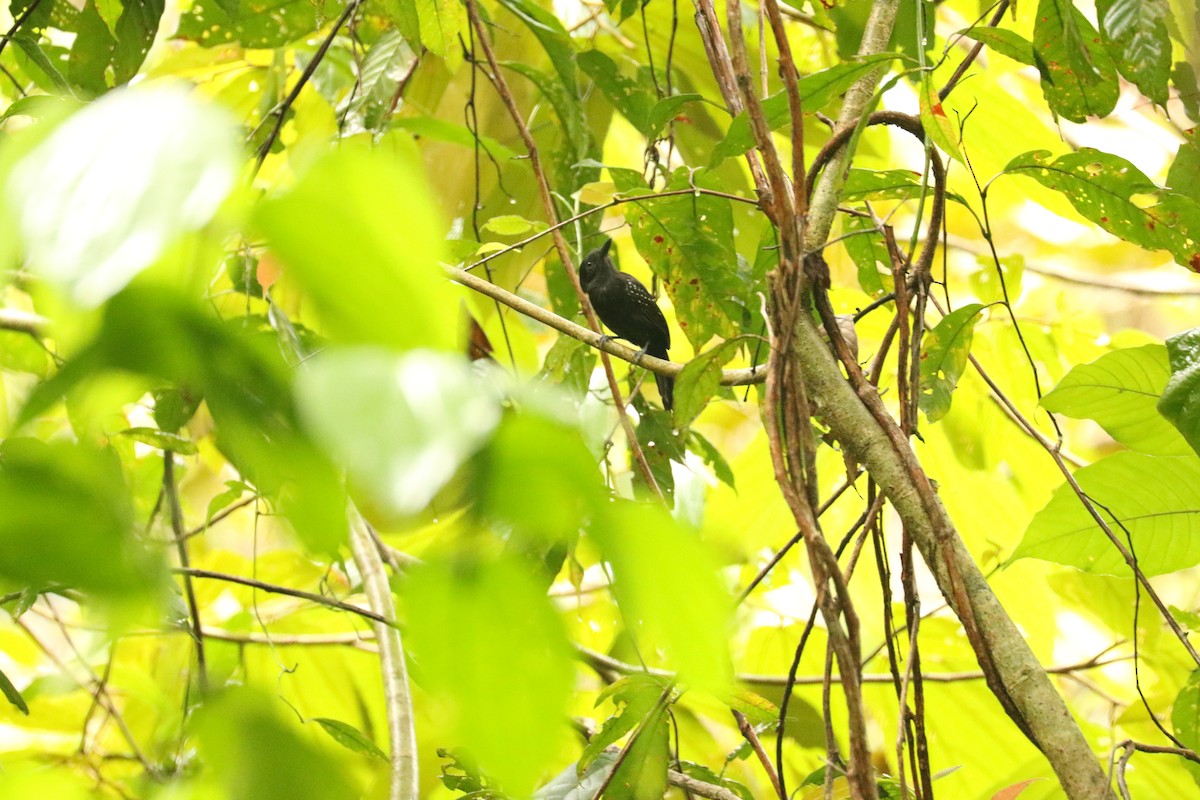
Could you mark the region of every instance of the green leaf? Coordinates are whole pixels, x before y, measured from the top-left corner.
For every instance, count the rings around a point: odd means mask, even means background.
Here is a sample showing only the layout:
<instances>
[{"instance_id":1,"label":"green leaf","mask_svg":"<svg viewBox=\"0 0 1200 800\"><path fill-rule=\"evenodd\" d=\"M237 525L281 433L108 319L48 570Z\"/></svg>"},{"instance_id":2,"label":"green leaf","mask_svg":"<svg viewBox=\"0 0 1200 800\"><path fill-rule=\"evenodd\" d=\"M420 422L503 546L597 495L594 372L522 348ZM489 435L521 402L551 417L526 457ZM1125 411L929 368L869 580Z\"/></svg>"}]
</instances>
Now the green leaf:
<instances>
[{"instance_id":1,"label":"green leaf","mask_svg":"<svg viewBox=\"0 0 1200 800\"><path fill-rule=\"evenodd\" d=\"M976 259L977 267L968 277L972 293L981 301L987 303L996 303L1003 302L1007 299L1014 302L1021 296L1023 275L1025 270L1025 258L1020 252L1000 257L999 269L990 255L978 255Z\"/></svg>"},{"instance_id":2,"label":"green leaf","mask_svg":"<svg viewBox=\"0 0 1200 800\"><path fill-rule=\"evenodd\" d=\"M910 170L872 170L851 168L848 173L847 180L843 194L843 200L854 201L871 198L898 200L906 200L932 196L933 186L928 184L920 173ZM953 192L947 192L947 199L966 204L961 195Z\"/></svg>"},{"instance_id":3,"label":"green leaf","mask_svg":"<svg viewBox=\"0 0 1200 800\"><path fill-rule=\"evenodd\" d=\"M711 468L716 478L736 491L735 476L731 467L725 457L714 444L695 430L689 430L688 439L694 446L693 451L698 453L706 465Z\"/></svg>"},{"instance_id":4,"label":"green leaf","mask_svg":"<svg viewBox=\"0 0 1200 800\"><path fill-rule=\"evenodd\" d=\"M0 116L0 121L16 116L26 116L37 119L43 118L50 115L55 115L81 108L82 104L70 98L53 95L28 95L17 99L10 104Z\"/></svg>"},{"instance_id":5,"label":"green leaf","mask_svg":"<svg viewBox=\"0 0 1200 800\"><path fill-rule=\"evenodd\" d=\"M1176 737L1182 745L1195 751L1200 745L1200 670L1193 670L1189 675L1186 685L1181 688L1172 706L1171 722ZM1200 766L1184 759L1180 760L1194 780L1200 785Z\"/></svg>"},{"instance_id":6,"label":"green leaf","mask_svg":"<svg viewBox=\"0 0 1200 800\"><path fill-rule=\"evenodd\" d=\"M734 340L724 342L697 356L687 363L676 379L674 418L676 427L681 428L688 426L702 411L719 388L723 367L736 353L742 342Z\"/></svg>"},{"instance_id":7,"label":"green leaf","mask_svg":"<svg viewBox=\"0 0 1200 800\"><path fill-rule=\"evenodd\" d=\"M598 50L587 50L577 56L577 64L592 80L622 115L637 129L645 135L650 135L650 121L651 113L658 101L652 86L642 84L622 74L618 66L609 56Z\"/></svg>"},{"instance_id":8,"label":"green leaf","mask_svg":"<svg viewBox=\"0 0 1200 800\"><path fill-rule=\"evenodd\" d=\"M118 459L112 451L61 442L46 444L34 439L7 438L0 447L0 575L21 585L42 586L57 584L75 588L113 600L144 600L149 593L162 587L165 575L161 561L133 536L134 522L131 500Z\"/></svg>"},{"instance_id":9,"label":"green leaf","mask_svg":"<svg viewBox=\"0 0 1200 800\"><path fill-rule=\"evenodd\" d=\"M689 103L701 101L703 99L701 95L693 93L687 93L670 96L658 101L648 113L646 123L646 134L648 138L655 139L659 137L667 124L677 116L682 108Z\"/></svg>"},{"instance_id":10,"label":"green leaf","mask_svg":"<svg viewBox=\"0 0 1200 800\"><path fill-rule=\"evenodd\" d=\"M1091 24L1070 0L1039 0L1034 29L1034 46L1039 62L1043 92L1052 111L1073 122L1084 122L1088 116L1105 117L1115 106L1119 92L1115 65L1100 42L1100 37Z\"/></svg>"},{"instance_id":11,"label":"green leaf","mask_svg":"<svg viewBox=\"0 0 1200 800\"><path fill-rule=\"evenodd\" d=\"M21 33L13 37L12 41L17 47L21 55L17 60L38 86L47 92L54 92L69 98L73 93L72 87L55 64L45 53L42 46L36 38L26 33Z\"/></svg>"},{"instance_id":12,"label":"green leaf","mask_svg":"<svg viewBox=\"0 0 1200 800\"><path fill-rule=\"evenodd\" d=\"M432 117L408 117L401 119L393 119L391 123L392 127L406 130L418 136L436 141L459 145L473 149L476 145L476 138L468 128L464 125ZM496 139L486 136L478 136L478 142L487 153L500 162L510 161L518 157L516 152L502 144Z\"/></svg>"},{"instance_id":13,"label":"green leaf","mask_svg":"<svg viewBox=\"0 0 1200 800\"><path fill-rule=\"evenodd\" d=\"M1088 364L1074 367L1053 390L1042 398L1041 405L1048 410L1075 418L1093 419L1118 442L1134 450L1158 455L1184 455L1191 452L1186 442L1156 407L1170 376L1167 348L1161 345L1150 345L1111 352Z\"/></svg>"},{"instance_id":14,"label":"green leaf","mask_svg":"<svg viewBox=\"0 0 1200 800\"><path fill-rule=\"evenodd\" d=\"M919 99L920 117L923 127L931 142L952 158L962 163L964 159L958 145L958 135L943 108L929 73L923 73Z\"/></svg>"},{"instance_id":15,"label":"green leaf","mask_svg":"<svg viewBox=\"0 0 1200 800\"><path fill-rule=\"evenodd\" d=\"M470 560L450 564L429 562L411 571L402 588L408 622L408 648L422 675L425 688L443 701L444 717L458 741L488 775L493 776L511 797L528 796L538 778L562 751L569 739L566 716L575 674L570 645L561 621L523 561L504 557L494 561Z\"/></svg>"},{"instance_id":16,"label":"green leaf","mask_svg":"<svg viewBox=\"0 0 1200 800\"><path fill-rule=\"evenodd\" d=\"M919 406L930 422L935 422L943 417L950 410L953 392L967 363L975 324L983 307L980 303L966 305L945 316L923 339L920 365L921 381Z\"/></svg>"},{"instance_id":17,"label":"green leaf","mask_svg":"<svg viewBox=\"0 0 1200 800\"><path fill-rule=\"evenodd\" d=\"M1077 471L1074 476L1085 494L1096 502L1098 511L1116 535L1125 541L1127 531L1142 572L1152 577L1200 564L1200 460L1194 456L1178 457L1155 456L1127 451L1116 453ZM1035 515L1011 559L1031 557L1072 566L1092 574L1129 576L1129 570L1122 557L1070 487L1065 483L1056 490L1050 501Z\"/></svg>"},{"instance_id":18,"label":"green leaf","mask_svg":"<svg viewBox=\"0 0 1200 800\"><path fill-rule=\"evenodd\" d=\"M1168 81L1172 65L1171 56L1172 48L1166 22L1171 15L1167 0L1097 0L1096 9L1101 33L1107 48L1121 74L1135 84L1143 94L1161 106L1166 104L1168 97Z\"/></svg>"},{"instance_id":19,"label":"green leaf","mask_svg":"<svg viewBox=\"0 0 1200 800\"><path fill-rule=\"evenodd\" d=\"M260 800L350 800L359 794L340 763L300 733L294 722L283 715L284 704L256 691L241 688L222 692L217 698L208 700L196 713L192 725L206 774L223 786L224 796L232 798L256 798Z\"/></svg>"},{"instance_id":20,"label":"green leaf","mask_svg":"<svg viewBox=\"0 0 1200 800\"><path fill-rule=\"evenodd\" d=\"M1158 411L1175 426L1195 451L1200 453L1200 328L1194 328L1168 339L1166 343L1171 374L1158 403Z\"/></svg>"},{"instance_id":21,"label":"green leaf","mask_svg":"<svg viewBox=\"0 0 1200 800\"><path fill-rule=\"evenodd\" d=\"M1131 163L1120 157L1089 148L1083 149L1054 158L1048 151L1041 150L1020 154L1005 167L1005 173L1027 176L1064 195L1081 215L1116 236L1146 249L1169 251L1178 263L1195 271L1200 271L1200 204L1186 196L1165 190L1156 185Z\"/></svg>"},{"instance_id":22,"label":"green leaf","mask_svg":"<svg viewBox=\"0 0 1200 800\"><path fill-rule=\"evenodd\" d=\"M798 82L799 93L802 99L802 110L808 114L818 111L847 90L860 78L897 57L896 53L881 53L837 65L803 77ZM714 167L726 158L740 155L754 147L754 140L746 113L742 112L733 119L726 134L713 150L710 167ZM780 92L763 100L763 111L771 130L776 130L790 123L790 112L786 92Z\"/></svg>"},{"instance_id":23,"label":"green leaf","mask_svg":"<svg viewBox=\"0 0 1200 800\"><path fill-rule=\"evenodd\" d=\"M275 498L306 544L316 552L331 553L344 541L346 530L345 499L335 467L300 430L290 386L290 373L280 357L276 338L252 336L240 323L223 323L189 301L149 285L133 285L107 302L96 337L47 381L37 387L21 411L19 423L24 424L86 380L112 372L133 374L192 388L191 399L203 397L215 421L217 445L237 469L265 493Z\"/></svg>"},{"instance_id":24,"label":"green leaf","mask_svg":"<svg viewBox=\"0 0 1200 800\"><path fill-rule=\"evenodd\" d=\"M25 715L28 716L30 712L26 702L15 686L4 672L0 669L0 690L8 701Z\"/></svg>"},{"instance_id":25,"label":"green leaf","mask_svg":"<svg viewBox=\"0 0 1200 800\"><path fill-rule=\"evenodd\" d=\"M376 348L330 348L310 359L296 377L297 400L305 422L325 448L347 467L352 482L366 489L373 499L400 514L413 514L423 509L468 457L481 447L500 419L499 398L477 379L466 359L421 350L398 356Z\"/></svg>"},{"instance_id":26,"label":"green leaf","mask_svg":"<svg viewBox=\"0 0 1200 800\"><path fill-rule=\"evenodd\" d=\"M983 43L990 49L1005 56L1028 66L1036 66L1034 47L1033 43L1011 30L1002 28L983 26L976 26L959 33L970 38Z\"/></svg>"},{"instance_id":27,"label":"green leaf","mask_svg":"<svg viewBox=\"0 0 1200 800\"><path fill-rule=\"evenodd\" d=\"M474 462L475 476L472 484L476 494L476 511L493 524L541 543L573 540L583 521L605 500L599 488L603 485L596 462L587 449L576 428L528 410L505 417Z\"/></svg>"},{"instance_id":28,"label":"green leaf","mask_svg":"<svg viewBox=\"0 0 1200 800\"><path fill-rule=\"evenodd\" d=\"M420 18L414 3L409 0L383 0L382 6L389 19L395 23L397 31L414 51L420 43Z\"/></svg>"},{"instance_id":29,"label":"green leaf","mask_svg":"<svg viewBox=\"0 0 1200 800\"><path fill-rule=\"evenodd\" d=\"M644 674L634 674L620 678L601 692L596 699L596 706L609 699L617 708L616 713L609 717L584 748L578 764L585 769L604 756L608 747L615 745L655 711L667 687L667 681L661 678Z\"/></svg>"},{"instance_id":30,"label":"green leaf","mask_svg":"<svg viewBox=\"0 0 1200 800\"><path fill-rule=\"evenodd\" d=\"M466 31L468 23L465 7L459 0L414 0L420 23L421 42L429 51L445 60L449 70L452 74L461 62L462 52L458 39L459 35Z\"/></svg>"},{"instance_id":31,"label":"green leaf","mask_svg":"<svg viewBox=\"0 0 1200 800\"><path fill-rule=\"evenodd\" d=\"M359 77L359 87L353 95L345 116L349 119L360 119L362 126L370 130L378 130L391 121L392 104L403 69L417 57L398 29L384 32L367 51L362 61ZM405 4L411 9L411 4Z\"/></svg>"},{"instance_id":32,"label":"green leaf","mask_svg":"<svg viewBox=\"0 0 1200 800\"><path fill-rule=\"evenodd\" d=\"M0 369L29 373L42 377L47 376L50 366L50 356L44 344L38 339L24 332L0 330Z\"/></svg>"},{"instance_id":33,"label":"green leaf","mask_svg":"<svg viewBox=\"0 0 1200 800\"><path fill-rule=\"evenodd\" d=\"M547 226L543 222L526 219L518 215L498 215L487 220L481 227L486 230L497 235L506 237L527 235L532 232L545 229Z\"/></svg>"},{"instance_id":34,"label":"green leaf","mask_svg":"<svg viewBox=\"0 0 1200 800\"><path fill-rule=\"evenodd\" d=\"M337 720L328 718L315 718L314 721L319 724L332 739L350 751L367 755L385 763L389 761L388 756L370 739L362 732L353 726Z\"/></svg>"},{"instance_id":35,"label":"green leaf","mask_svg":"<svg viewBox=\"0 0 1200 800\"><path fill-rule=\"evenodd\" d=\"M418 347L453 350L457 337L457 303L439 267L443 252L442 225L434 211L436 207L418 166L384 151L345 146L324 156L285 194L261 204L254 219L290 275L306 290L332 335L349 342L381 344L398 349Z\"/></svg>"},{"instance_id":36,"label":"green leaf","mask_svg":"<svg viewBox=\"0 0 1200 800\"><path fill-rule=\"evenodd\" d=\"M226 481L226 490L216 495L210 500L206 510L206 526L216 514L239 500L247 491L251 491L250 487L239 481Z\"/></svg>"},{"instance_id":37,"label":"green leaf","mask_svg":"<svg viewBox=\"0 0 1200 800\"><path fill-rule=\"evenodd\" d=\"M248 3L239 13L233 13L228 0L195 0L189 11L180 17L176 38L195 42L207 48L236 42L247 48L277 48L315 32L328 15L336 15L341 3L325 3L319 7L309 0L269 0L269 6Z\"/></svg>"},{"instance_id":38,"label":"green leaf","mask_svg":"<svg viewBox=\"0 0 1200 800\"><path fill-rule=\"evenodd\" d=\"M8 202L16 210L18 226L28 251L30 268L84 307L95 307L116 293L186 233L201 228L211 220L234 185L243 158L232 119L216 105L201 103L181 87L159 85L114 91L70 117L16 165L5 188Z\"/></svg>"},{"instance_id":39,"label":"green leaf","mask_svg":"<svg viewBox=\"0 0 1200 800\"><path fill-rule=\"evenodd\" d=\"M155 38L164 9L164 0L126 0L123 7L118 0L91 0L79 15L77 35L71 48L67 74L74 83L92 94L100 94L108 89L106 72L111 68L115 85L127 83L136 75Z\"/></svg>"},{"instance_id":40,"label":"green leaf","mask_svg":"<svg viewBox=\"0 0 1200 800\"><path fill-rule=\"evenodd\" d=\"M1194 202L1200 203L1200 182L1197 178L1200 174L1200 142L1197 141L1195 128L1184 132L1185 140L1179 146L1167 176L1167 186L1172 190L1188 197Z\"/></svg>"},{"instance_id":41,"label":"green leaf","mask_svg":"<svg viewBox=\"0 0 1200 800\"><path fill-rule=\"evenodd\" d=\"M565 90L574 96L577 92L577 84L575 63L576 53L572 38L555 15L528 0L500 0L501 4L520 19L534 35L548 54Z\"/></svg>"},{"instance_id":42,"label":"green leaf","mask_svg":"<svg viewBox=\"0 0 1200 800\"><path fill-rule=\"evenodd\" d=\"M147 427L136 427L123 430L117 435L126 436L136 441L163 451L169 451L184 455L194 455L199 451L195 443L177 434Z\"/></svg>"},{"instance_id":43,"label":"green leaf","mask_svg":"<svg viewBox=\"0 0 1200 800\"><path fill-rule=\"evenodd\" d=\"M693 533L682 530L663 508L620 501L609 506L590 529L613 570L616 596L628 627L639 632L638 641L643 653L651 653L660 645L667 657L667 665L678 670L681 680L696 688L719 693L727 689L732 676L726 634L732 603L717 575L717 561ZM678 586L688 586L687 602L680 602Z\"/></svg>"},{"instance_id":44,"label":"green leaf","mask_svg":"<svg viewBox=\"0 0 1200 800\"><path fill-rule=\"evenodd\" d=\"M745 311L753 303L749 290L736 271L737 260L733 239L733 214L729 200L709 195L659 198L645 191L640 175L628 170L611 170L619 189L629 195L645 193L645 198L624 206L626 219L631 223L633 238L639 253L659 278L673 305L680 327L694 347L699 348L715 335L730 337L738 333ZM675 190L712 184L714 179L680 168L672 177L665 190Z\"/></svg>"}]
</instances>

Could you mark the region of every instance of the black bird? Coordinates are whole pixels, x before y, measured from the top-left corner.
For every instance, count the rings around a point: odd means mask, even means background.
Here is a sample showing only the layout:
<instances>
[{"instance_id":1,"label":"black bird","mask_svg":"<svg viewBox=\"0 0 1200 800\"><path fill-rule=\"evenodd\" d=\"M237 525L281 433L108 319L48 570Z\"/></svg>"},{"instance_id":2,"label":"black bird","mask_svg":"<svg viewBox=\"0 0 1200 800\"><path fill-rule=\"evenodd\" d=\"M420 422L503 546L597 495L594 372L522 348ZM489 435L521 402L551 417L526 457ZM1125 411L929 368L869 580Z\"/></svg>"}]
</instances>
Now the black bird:
<instances>
[{"instance_id":1,"label":"black bird","mask_svg":"<svg viewBox=\"0 0 1200 800\"><path fill-rule=\"evenodd\" d=\"M670 334L666 319L648 290L635 278L616 269L608 254L613 241L607 240L600 247L587 255L581 264L580 273L581 284L600 320L619 337L641 348L642 352L665 360L669 358ZM673 377L654 374L665 410L671 410L673 406Z\"/></svg>"}]
</instances>

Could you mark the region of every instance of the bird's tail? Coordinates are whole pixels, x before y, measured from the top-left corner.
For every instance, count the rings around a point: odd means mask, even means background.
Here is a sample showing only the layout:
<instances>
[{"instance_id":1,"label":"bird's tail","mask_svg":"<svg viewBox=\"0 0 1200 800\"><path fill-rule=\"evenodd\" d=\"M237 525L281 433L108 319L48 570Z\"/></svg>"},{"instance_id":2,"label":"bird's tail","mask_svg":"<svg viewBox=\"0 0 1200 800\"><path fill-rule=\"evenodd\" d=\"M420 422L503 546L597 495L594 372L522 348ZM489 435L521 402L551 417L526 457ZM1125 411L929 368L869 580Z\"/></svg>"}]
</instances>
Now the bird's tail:
<instances>
[{"instance_id":1,"label":"bird's tail","mask_svg":"<svg viewBox=\"0 0 1200 800\"><path fill-rule=\"evenodd\" d=\"M655 378L664 409L670 411L673 407L674 378L656 373ZM649 355L666 360L670 360L666 348L657 349L648 351Z\"/></svg>"}]
</instances>

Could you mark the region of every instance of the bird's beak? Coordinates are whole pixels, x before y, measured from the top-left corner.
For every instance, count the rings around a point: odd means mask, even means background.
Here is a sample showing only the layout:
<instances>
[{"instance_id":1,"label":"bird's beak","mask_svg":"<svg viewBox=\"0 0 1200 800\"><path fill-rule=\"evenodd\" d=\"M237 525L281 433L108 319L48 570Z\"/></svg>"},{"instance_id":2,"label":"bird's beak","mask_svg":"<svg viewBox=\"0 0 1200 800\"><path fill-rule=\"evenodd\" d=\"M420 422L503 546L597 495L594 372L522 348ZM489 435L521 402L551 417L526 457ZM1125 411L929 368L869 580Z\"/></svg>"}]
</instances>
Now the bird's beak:
<instances>
[{"instance_id":1,"label":"bird's beak","mask_svg":"<svg viewBox=\"0 0 1200 800\"><path fill-rule=\"evenodd\" d=\"M607 239L602 245L599 252L602 257L607 257L610 247L611 249L612 241L611 239Z\"/></svg>"}]
</instances>

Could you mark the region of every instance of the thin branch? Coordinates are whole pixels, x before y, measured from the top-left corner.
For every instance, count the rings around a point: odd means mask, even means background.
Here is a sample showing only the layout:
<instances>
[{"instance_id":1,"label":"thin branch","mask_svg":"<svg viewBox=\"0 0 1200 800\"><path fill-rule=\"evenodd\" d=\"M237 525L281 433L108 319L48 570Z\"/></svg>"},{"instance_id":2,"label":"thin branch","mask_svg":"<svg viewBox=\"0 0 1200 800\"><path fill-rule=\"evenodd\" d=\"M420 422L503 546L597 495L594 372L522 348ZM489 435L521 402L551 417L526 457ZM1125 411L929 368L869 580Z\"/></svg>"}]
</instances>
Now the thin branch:
<instances>
[{"instance_id":1,"label":"thin branch","mask_svg":"<svg viewBox=\"0 0 1200 800\"><path fill-rule=\"evenodd\" d=\"M42 337L49 326L49 320L35 313L9 308L0 308L0 329L26 333L36 337Z\"/></svg>"},{"instance_id":2,"label":"thin branch","mask_svg":"<svg viewBox=\"0 0 1200 800\"><path fill-rule=\"evenodd\" d=\"M217 580L246 586L270 593L294 597L334 609L348 612L390 626L395 624L373 611L318 594L282 586L244 577L205 569L191 568L174 568L170 571L176 574L186 574L196 578Z\"/></svg>"},{"instance_id":3,"label":"thin branch","mask_svg":"<svg viewBox=\"0 0 1200 800\"><path fill-rule=\"evenodd\" d=\"M639 355L639 351L577 324L505 290L460 268L443 266L444 273L453 281L494 299L525 315L602 351L655 373L675 377L681 372L685 365L647 355ZM765 370L759 369L726 370L722 372L721 385L734 386L761 383L765 378Z\"/></svg>"}]
</instances>

